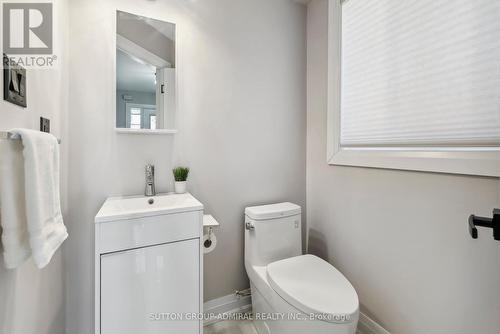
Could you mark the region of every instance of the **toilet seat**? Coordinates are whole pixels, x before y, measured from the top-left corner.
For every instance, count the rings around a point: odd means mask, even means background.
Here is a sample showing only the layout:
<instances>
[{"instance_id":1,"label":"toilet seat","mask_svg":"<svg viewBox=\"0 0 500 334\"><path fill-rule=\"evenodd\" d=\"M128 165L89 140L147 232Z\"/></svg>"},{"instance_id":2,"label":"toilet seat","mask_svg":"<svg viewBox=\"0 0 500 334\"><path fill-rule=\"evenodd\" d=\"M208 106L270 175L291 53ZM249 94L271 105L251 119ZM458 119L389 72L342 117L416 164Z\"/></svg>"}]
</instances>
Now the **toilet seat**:
<instances>
[{"instance_id":1,"label":"toilet seat","mask_svg":"<svg viewBox=\"0 0 500 334\"><path fill-rule=\"evenodd\" d=\"M267 265L267 278L270 285L275 292L282 298L297 309L306 314L313 314L322 316L318 319L333 322L348 322L357 317L359 305L356 291L347 279L335 268L327 262L313 255L303 255L274 262Z\"/></svg>"}]
</instances>

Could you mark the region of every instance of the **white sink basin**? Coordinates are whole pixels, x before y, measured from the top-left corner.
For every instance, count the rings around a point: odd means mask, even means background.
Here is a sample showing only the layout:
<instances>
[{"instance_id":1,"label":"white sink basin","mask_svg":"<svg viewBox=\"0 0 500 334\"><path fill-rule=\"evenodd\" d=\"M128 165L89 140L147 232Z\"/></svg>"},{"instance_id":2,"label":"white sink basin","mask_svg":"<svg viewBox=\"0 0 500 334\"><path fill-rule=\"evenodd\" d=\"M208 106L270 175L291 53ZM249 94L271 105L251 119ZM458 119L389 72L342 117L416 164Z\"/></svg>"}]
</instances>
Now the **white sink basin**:
<instances>
[{"instance_id":1,"label":"white sink basin","mask_svg":"<svg viewBox=\"0 0 500 334\"><path fill-rule=\"evenodd\" d=\"M137 196L123 197L111 197L107 199L99 211L95 218L95 222L99 223L120 220L139 218L197 210L203 210L203 205L189 193L183 194L164 194L152 197Z\"/></svg>"}]
</instances>

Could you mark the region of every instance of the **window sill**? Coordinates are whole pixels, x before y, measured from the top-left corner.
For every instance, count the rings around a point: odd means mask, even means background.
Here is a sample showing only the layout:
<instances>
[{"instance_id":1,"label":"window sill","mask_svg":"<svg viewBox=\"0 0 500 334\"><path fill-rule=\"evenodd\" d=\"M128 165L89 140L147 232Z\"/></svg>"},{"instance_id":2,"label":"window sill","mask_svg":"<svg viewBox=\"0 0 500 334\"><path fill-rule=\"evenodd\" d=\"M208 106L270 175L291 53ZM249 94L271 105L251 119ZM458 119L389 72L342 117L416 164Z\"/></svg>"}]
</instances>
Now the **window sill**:
<instances>
[{"instance_id":1,"label":"window sill","mask_svg":"<svg viewBox=\"0 0 500 334\"><path fill-rule=\"evenodd\" d=\"M115 128L115 132L119 134L123 134L142 135L173 135L179 132L175 129L160 129L156 130L144 129L140 129L120 128Z\"/></svg>"},{"instance_id":2,"label":"window sill","mask_svg":"<svg viewBox=\"0 0 500 334\"><path fill-rule=\"evenodd\" d=\"M340 148L328 159L328 163L334 165L366 167L403 170L458 174L496 177L500 177L500 152L499 148L484 149L470 149L470 150L454 148L413 148L409 149L401 148Z\"/></svg>"}]
</instances>

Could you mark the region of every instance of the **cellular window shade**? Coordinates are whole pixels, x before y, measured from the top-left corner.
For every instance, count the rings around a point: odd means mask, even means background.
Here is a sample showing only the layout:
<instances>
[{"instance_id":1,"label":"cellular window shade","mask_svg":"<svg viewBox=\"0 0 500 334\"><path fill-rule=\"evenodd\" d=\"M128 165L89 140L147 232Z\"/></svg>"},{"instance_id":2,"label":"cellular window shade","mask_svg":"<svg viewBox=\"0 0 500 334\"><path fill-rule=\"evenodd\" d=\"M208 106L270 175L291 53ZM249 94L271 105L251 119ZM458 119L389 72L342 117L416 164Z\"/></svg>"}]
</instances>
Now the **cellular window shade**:
<instances>
[{"instance_id":1,"label":"cellular window shade","mask_svg":"<svg viewBox=\"0 0 500 334\"><path fill-rule=\"evenodd\" d=\"M457 146L497 146L500 142L500 0L347 0L342 3L341 46L341 146L392 146L421 145Z\"/></svg>"}]
</instances>

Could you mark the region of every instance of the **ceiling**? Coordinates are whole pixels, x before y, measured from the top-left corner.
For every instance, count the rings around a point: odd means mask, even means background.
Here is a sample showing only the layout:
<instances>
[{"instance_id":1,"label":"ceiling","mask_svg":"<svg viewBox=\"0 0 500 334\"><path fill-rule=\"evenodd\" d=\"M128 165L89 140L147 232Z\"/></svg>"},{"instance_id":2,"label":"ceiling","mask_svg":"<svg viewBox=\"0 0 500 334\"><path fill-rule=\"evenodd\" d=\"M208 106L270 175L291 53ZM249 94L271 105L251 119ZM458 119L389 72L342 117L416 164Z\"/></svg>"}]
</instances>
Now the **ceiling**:
<instances>
[{"instance_id":1,"label":"ceiling","mask_svg":"<svg viewBox=\"0 0 500 334\"><path fill-rule=\"evenodd\" d=\"M117 65L116 69L117 73L117 90L124 90L141 92L154 93L156 92L155 76L156 71L155 67L140 60L120 50L117 50Z\"/></svg>"},{"instance_id":2,"label":"ceiling","mask_svg":"<svg viewBox=\"0 0 500 334\"><path fill-rule=\"evenodd\" d=\"M172 23L158 20L146 17L136 15L122 11L118 11L118 19L123 22L127 20L137 21L141 21L154 29L164 36L175 42L175 29L176 25Z\"/></svg>"},{"instance_id":3,"label":"ceiling","mask_svg":"<svg viewBox=\"0 0 500 334\"><path fill-rule=\"evenodd\" d=\"M175 42L175 24L173 24L165 22L147 18L143 20L145 21L144 22L152 27L164 36Z\"/></svg>"}]
</instances>

